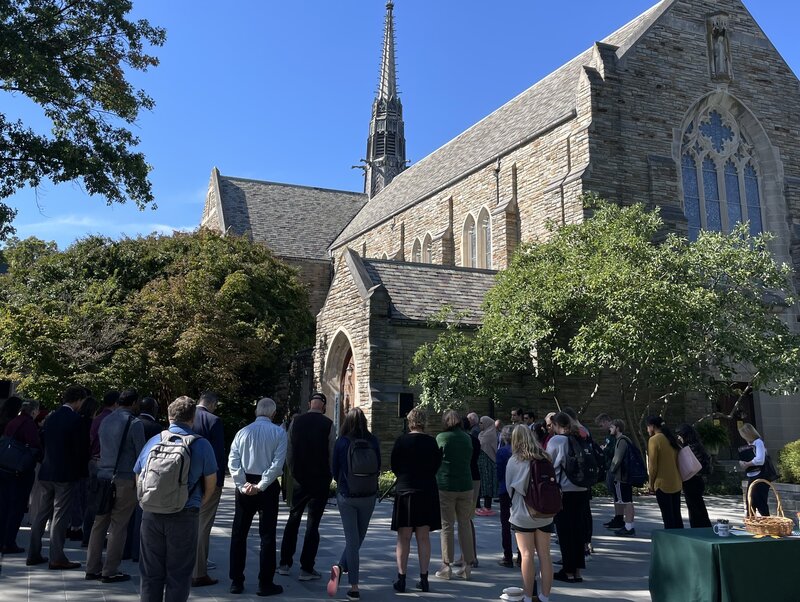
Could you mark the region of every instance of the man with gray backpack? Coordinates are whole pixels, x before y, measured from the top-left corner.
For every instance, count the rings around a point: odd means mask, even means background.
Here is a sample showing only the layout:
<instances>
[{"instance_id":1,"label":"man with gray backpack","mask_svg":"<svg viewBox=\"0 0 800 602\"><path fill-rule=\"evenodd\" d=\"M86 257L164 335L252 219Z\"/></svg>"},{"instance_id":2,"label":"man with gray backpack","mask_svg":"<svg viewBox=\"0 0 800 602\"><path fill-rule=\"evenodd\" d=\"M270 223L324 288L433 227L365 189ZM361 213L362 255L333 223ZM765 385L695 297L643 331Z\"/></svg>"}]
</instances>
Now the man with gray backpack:
<instances>
[{"instance_id":1,"label":"man with gray backpack","mask_svg":"<svg viewBox=\"0 0 800 602\"><path fill-rule=\"evenodd\" d=\"M214 494L217 478L217 465L213 449L208 441L192 431L197 402L183 395L168 406L169 429L147 441L134 467L137 478L137 497L142 508L140 565L142 602L185 602L189 597L197 547L200 507Z\"/></svg>"}]
</instances>

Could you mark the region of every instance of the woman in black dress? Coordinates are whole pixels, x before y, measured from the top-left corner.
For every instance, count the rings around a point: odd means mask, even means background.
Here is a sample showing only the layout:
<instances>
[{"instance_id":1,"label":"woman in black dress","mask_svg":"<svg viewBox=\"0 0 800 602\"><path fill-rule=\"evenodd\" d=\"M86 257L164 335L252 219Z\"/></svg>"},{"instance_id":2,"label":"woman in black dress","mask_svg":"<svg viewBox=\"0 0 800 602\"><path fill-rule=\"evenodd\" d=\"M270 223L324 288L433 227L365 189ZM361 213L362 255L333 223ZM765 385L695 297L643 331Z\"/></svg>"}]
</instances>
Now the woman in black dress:
<instances>
[{"instance_id":1,"label":"woman in black dress","mask_svg":"<svg viewBox=\"0 0 800 602\"><path fill-rule=\"evenodd\" d=\"M420 568L420 580L416 587L425 592L429 591L428 572L431 553L430 532L441 528L440 506L436 476L442 460L442 453L435 439L424 433L426 415L422 410L415 408L406 415L410 432L396 439L391 456L391 469L397 477L395 499L392 518L391 529L397 532L396 558L399 575L393 585L398 592L404 592L406 587L406 574L412 533L416 536Z\"/></svg>"}]
</instances>

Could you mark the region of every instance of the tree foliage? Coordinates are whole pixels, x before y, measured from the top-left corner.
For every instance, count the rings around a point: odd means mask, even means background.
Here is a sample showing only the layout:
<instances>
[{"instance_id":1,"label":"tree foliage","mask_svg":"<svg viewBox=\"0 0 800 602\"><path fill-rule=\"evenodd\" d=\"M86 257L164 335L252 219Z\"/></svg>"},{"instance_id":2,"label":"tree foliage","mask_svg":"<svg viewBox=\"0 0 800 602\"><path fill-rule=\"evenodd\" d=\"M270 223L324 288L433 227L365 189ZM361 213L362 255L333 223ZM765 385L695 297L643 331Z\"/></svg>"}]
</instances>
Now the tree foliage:
<instances>
[{"instance_id":1,"label":"tree foliage","mask_svg":"<svg viewBox=\"0 0 800 602\"><path fill-rule=\"evenodd\" d=\"M206 389L216 390L233 416L251 418L252 400L261 395L273 393L293 354L312 342L313 324L305 288L297 281L294 270L275 259L267 248L242 238L203 232L112 241L101 237L87 237L62 252L38 239L12 240L3 251L10 270L0 280L0 377L19 381L23 394L52 401L69 382L80 382L100 393L107 389L132 386L167 402L182 394L196 395Z\"/></svg>"},{"instance_id":2,"label":"tree foliage","mask_svg":"<svg viewBox=\"0 0 800 602\"><path fill-rule=\"evenodd\" d=\"M617 390L604 393L622 400L628 422L635 424L645 412L663 412L668 401L693 391L711 398L732 382L749 382L749 388L779 393L795 392L799 387L800 339L787 324L781 310L793 303L790 267L777 265L769 249L770 235L751 237L744 225L730 234L703 232L694 243L673 234L664 236L661 217L639 205L622 207L588 196L594 215L583 223L552 228L547 241L524 245L485 298L485 322L475 337L464 342L466 348L446 354L453 360L480 352L496 369L528 372L535 376L543 389L561 403L561 387L567 378L589 379L596 384L585 399L566 399L568 404L584 408L612 382ZM437 346L452 345L445 337L418 359L417 371L454 372L456 367L437 368L427 358L437 356Z\"/></svg>"},{"instance_id":3,"label":"tree foliage","mask_svg":"<svg viewBox=\"0 0 800 602\"><path fill-rule=\"evenodd\" d=\"M150 25L146 20L128 20L133 3L129 0L11 0L0 3L0 90L9 95L20 96L38 105L52 125L51 133L43 134L3 110L0 114L0 198L8 197L23 186L38 186L45 177L57 183L81 179L88 194L102 194L110 203L131 200L141 207L151 204L153 197L147 175L149 171L144 155L133 151L139 141L130 128L141 110L153 108L153 100L127 80L131 71L144 71L158 64L157 58L148 53L149 46L161 46L165 39L165 30ZM14 212L5 205L0 205L0 240L12 232L9 224Z\"/></svg>"}]
</instances>

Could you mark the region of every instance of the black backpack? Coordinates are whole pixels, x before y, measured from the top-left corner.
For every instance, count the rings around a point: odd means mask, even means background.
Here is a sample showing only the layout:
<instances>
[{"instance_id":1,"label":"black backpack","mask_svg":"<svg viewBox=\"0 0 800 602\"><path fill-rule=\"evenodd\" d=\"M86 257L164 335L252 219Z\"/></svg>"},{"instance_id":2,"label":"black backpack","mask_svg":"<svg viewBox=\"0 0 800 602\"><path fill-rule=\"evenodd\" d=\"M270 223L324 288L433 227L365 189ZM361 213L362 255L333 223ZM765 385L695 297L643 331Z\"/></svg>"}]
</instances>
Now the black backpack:
<instances>
[{"instance_id":1,"label":"black backpack","mask_svg":"<svg viewBox=\"0 0 800 602\"><path fill-rule=\"evenodd\" d=\"M575 486L589 488L598 482L600 475L600 469L595 452L593 443L589 438L583 439L574 435L567 435L568 443L568 452L565 463L562 471Z\"/></svg>"},{"instance_id":2,"label":"black backpack","mask_svg":"<svg viewBox=\"0 0 800 602\"><path fill-rule=\"evenodd\" d=\"M367 497L376 495L378 491L379 460L376 452L369 440L357 438L350 441L347 458L347 465L348 469L347 480L349 492L349 497Z\"/></svg>"},{"instance_id":3,"label":"black backpack","mask_svg":"<svg viewBox=\"0 0 800 602\"><path fill-rule=\"evenodd\" d=\"M623 460L624 473L626 477L626 484L636 487L642 487L648 480L648 474L641 452L631 439L623 435L618 439L624 439L627 443L626 451Z\"/></svg>"}]
</instances>

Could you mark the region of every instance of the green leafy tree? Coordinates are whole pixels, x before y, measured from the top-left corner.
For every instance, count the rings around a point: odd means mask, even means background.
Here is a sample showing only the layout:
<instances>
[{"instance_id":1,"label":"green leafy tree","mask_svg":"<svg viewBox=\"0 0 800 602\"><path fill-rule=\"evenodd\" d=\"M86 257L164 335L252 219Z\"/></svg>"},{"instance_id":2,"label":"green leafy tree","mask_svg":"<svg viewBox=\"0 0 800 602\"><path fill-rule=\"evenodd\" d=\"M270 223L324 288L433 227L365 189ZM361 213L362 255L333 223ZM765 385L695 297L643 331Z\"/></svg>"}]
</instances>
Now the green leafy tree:
<instances>
[{"instance_id":1,"label":"green leafy tree","mask_svg":"<svg viewBox=\"0 0 800 602\"><path fill-rule=\"evenodd\" d=\"M80 382L100 392L107 388L132 386L166 401L212 388L219 393L232 424L251 418L252 400L275 391L293 355L313 341L313 324L305 288L297 281L295 271L274 258L267 248L242 238L201 231L194 234L180 234L113 241L100 237L89 237L60 252L36 239L12 240L5 250L10 272L0 277L0 376L18 381L24 394L52 401L69 382Z\"/></svg>"},{"instance_id":2,"label":"green leafy tree","mask_svg":"<svg viewBox=\"0 0 800 602\"><path fill-rule=\"evenodd\" d=\"M149 46L161 46L165 39L165 30L150 25L146 20L128 20L132 2L128 0L15 0L0 3L0 89L8 96L21 96L39 106L52 125L50 134L41 133L3 110L0 114L0 198L5 198L24 186L38 186L45 177L57 183L80 179L88 193L103 195L110 203L131 200L142 208L154 201L147 175L150 170L143 154L133 151L139 141L130 129L142 109L150 110L154 101L126 79L132 71L144 71L158 64L157 58L148 53ZM10 223L15 211L0 203L0 241L13 232Z\"/></svg>"},{"instance_id":3,"label":"green leafy tree","mask_svg":"<svg viewBox=\"0 0 800 602\"><path fill-rule=\"evenodd\" d=\"M747 381L747 389L763 389L777 394L797 391L800 339L788 326L780 310L793 303L790 267L777 265L768 249L769 235L750 237L744 225L729 235L704 231L694 243L672 234L664 236L661 217L639 205L620 207L589 196L584 200L595 214L583 223L552 228L547 241L523 246L508 269L499 274L496 286L486 295L484 323L479 332L458 353L450 352L448 358L468 357L479 349L500 369L529 372L560 404L562 386L569 380L581 379L593 383L584 399L568 401L584 412L599 393L620 398L628 424L639 424L646 413L666 412L670 401L695 391L711 398L734 381ZM418 369L426 370L426 357L420 356Z\"/></svg>"}]
</instances>

